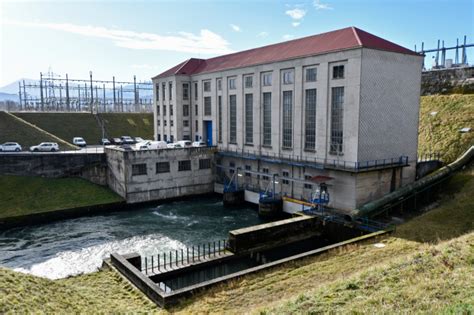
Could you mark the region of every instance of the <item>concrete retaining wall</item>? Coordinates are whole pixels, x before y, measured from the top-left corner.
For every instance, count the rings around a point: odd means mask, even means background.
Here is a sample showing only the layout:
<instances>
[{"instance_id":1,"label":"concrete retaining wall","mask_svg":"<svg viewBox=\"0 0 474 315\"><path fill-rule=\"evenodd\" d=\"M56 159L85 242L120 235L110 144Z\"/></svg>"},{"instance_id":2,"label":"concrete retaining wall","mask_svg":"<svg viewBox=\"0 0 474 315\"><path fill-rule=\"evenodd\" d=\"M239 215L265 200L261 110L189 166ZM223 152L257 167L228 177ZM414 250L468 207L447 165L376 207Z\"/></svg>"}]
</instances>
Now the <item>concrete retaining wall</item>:
<instances>
[{"instance_id":1,"label":"concrete retaining wall","mask_svg":"<svg viewBox=\"0 0 474 315\"><path fill-rule=\"evenodd\" d=\"M474 93L474 67L466 67L462 68L441 69L423 72L422 74L421 95L442 94L449 94L453 93L470 94Z\"/></svg>"},{"instance_id":2,"label":"concrete retaining wall","mask_svg":"<svg viewBox=\"0 0 474 315\"><path fill-rule=\"evenodd\" d=\"M236 254L240 254L250 251L257 251L291 243L297 241L316 236L321 234L320 223L316 217L302 216L254 226L231 231L229 233L229 241L228 246L230 250Z\"/></svg>"},{"instance_id":3,"label":"concrete retaining wall","mask_svg":"<svg viewBox=\"0 0 474 315\"><path fill-rule=\"evenodd\" d=\"M101 185L106 185L106 161L105 154L97 153L36 153L32 154L28 153L14 153L10 154L0 154L0 175L35 176L55 178L64 177L80 177Z\"/></svg>"},{"instance_id":4,"label":"concrete retaining wall","mask_svg":"<svg viewBox=\"0 0 474 315\"><path fill-rule=\"evenodd\" d=\"M203 147L205 148L166 149L133 151L129 151L118 148L106 148L108 171L107 181L110 188L118 194L126 199L128 203L133 203L167 199L214 192L214 156L215 148ZM161 173L157 171L157 163L169 163L169 171ZM190 161L191 170L183 170L179 168L180 161ZM137 174L134 170L139 164L144 168L144 172ZM202 168L202 160L207 160L209 168Z\"/></svg>"}]
</instances>

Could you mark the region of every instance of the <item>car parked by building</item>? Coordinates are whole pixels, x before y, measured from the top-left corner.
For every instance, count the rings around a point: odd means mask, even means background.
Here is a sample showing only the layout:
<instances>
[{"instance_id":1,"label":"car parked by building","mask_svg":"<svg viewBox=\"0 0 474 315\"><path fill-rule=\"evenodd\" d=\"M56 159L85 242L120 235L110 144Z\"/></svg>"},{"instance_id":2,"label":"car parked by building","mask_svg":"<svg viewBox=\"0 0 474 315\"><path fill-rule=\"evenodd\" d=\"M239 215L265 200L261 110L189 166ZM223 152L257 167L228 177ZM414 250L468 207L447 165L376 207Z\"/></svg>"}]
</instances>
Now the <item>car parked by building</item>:
<instances>
[{"instance_id":1,"label":"car parked by building","mask_svg":"<svg viewBox=\"0 0 474 315\"><path fill-rule=\"evenodd\" d=\"M123 142L121 138L111 138L111 140L112 144L119 145L123 144Z\"/></svg>"},{"instance_id":2,"label":"car parked by building","mask_svg":"<svg viewBox=\"0 0 474 315\"><path fill-rule=\"evenodd\" d=\"M87 145L86 141L81 137L74 137L73 140L73 144L80 147L86 147Z\"/></svg>"},{"instance_id":3,"label":"car parked by building","mask_svg":"<svg viewBox=\"0 0 474 315\"><path fill-rule=\"evenodd\" d=\"M167 148L167 143L164 141L155 141L147 140L136 144L135 147L136 150L153 150Z\"/></svg>"},{"instance_id":4,"label":"car parked by building","mask_svg":"<svg viewBox=\"0 0 474 315\"><path fill-rule=\"evenodd\" d=\"M121 139L123 144L134 144L136 143L134 139L132 137L128 136L122 136Z\"/></svg>"},{"instance_id":5,"label":"car parked by building","mask_svg":"<svg viewBox=\"0 0 474 315\"><path fill-rule=\"evenodd\" d=\"M188 140L180 140L182 141L177 141L177 143L181 145L181 147L185 148L192 147L192 142Z\"/></svg>"},{"instance_id":6,"label":"car parked by building","mask_svg":"<svg viewBox=\"0 0 474 315\"><path fill-rule=\"evenodd\" d=\"M22 151L22 148L18 143L14 142L7 142L5 143L0 145L0 152L18 152Z\"/></svg>"},{"instance_id":7,"label":"car parked by building","mask_svg":"<svg viewBox=\"0 0 474 315\"><path fill-rule=\"evenodd\" d=\"M192 143L192 147L205 147L207 146L205 142L203 141L196 141Z\"/></svg>"},{"instance_id":8,"label":"car parked by building","mask_svg":"<svg viewBox=\"0 0 474 315\"><path fill-rule=\"evenodd\" d=\"M102 138L100 142L102 145L110 145L112 144L110 140L106 138Z\"/></svg>"},{"instance_id":9,"label":"car parked by building","mask_svg":"<svg viewBox=\"0 0 474 315\"><path fill-rule=\"evenodd\" d=\"M28 149L33 152L54 152L59 151L59 147L57 143L51 142L43 142L38 145L34 146L32 146Z\"/></svg>"},{"instance_id":10,"label":"car parked by building","mask_svg":"<svg viewBox=\"0 0 474 315\"><path fill-rule=\"evenodd\" d=\"M168 143L167 146L167 148L183 148L183 146L179 143Z\"/></svg>"},{"instance_id":11,"label":"car parked by building","mask_svg":"<svg viewBox=\"0 0 474 315\"><path fill-rule=\"evenodd\" d=\"M145 140L143 138L139 137L134 137L135 144L136 143L144 142Z\"/></svg>"}]
</instances>

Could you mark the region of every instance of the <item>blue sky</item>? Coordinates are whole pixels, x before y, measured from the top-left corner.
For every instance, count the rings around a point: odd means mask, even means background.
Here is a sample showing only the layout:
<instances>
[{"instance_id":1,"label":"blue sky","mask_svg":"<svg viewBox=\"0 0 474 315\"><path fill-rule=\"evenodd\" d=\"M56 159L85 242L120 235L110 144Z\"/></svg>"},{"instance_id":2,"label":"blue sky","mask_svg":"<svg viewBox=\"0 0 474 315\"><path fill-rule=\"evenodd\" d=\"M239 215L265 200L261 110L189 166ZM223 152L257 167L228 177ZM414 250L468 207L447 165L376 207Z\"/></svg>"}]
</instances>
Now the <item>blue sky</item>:
<instances>
[{"instance_id":1,"label":"blue sky","mask_svg":"<svg viewBox=\"0 0 474 315\"><path fill-rule=\"evenodd\" d=\"M114 74L118 80L132 80L134 74L140 79L145 80L190 57L207 58L229 52L237 51L351 26L357 27L411 49L425 41L425 47L435 47L437 39L444 39L447 45L454 45L456 39L468 34L468 42L474 42L474 0L444 1L439 0L389 1L374 0L350 1L326 0L292 1L93 1L12 1L0 1L0 87L20 78L39 78L39 71L47 72L49 68L59 74L85 78L92 69L95 78L110 79ZM474 53L472 47L468 55L468 62L474 63ZM453 54L446 58L454 58Z\"/></svg>"}]
</instances>

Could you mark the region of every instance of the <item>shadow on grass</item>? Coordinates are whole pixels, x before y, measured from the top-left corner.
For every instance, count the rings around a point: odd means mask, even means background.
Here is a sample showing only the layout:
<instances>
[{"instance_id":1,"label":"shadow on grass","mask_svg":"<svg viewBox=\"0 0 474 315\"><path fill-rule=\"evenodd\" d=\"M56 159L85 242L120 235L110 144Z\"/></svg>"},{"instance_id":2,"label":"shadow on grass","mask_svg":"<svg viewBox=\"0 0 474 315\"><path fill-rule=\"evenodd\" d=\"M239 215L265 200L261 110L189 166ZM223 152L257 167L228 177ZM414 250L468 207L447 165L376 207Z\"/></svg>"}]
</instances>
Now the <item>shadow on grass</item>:
<instances>
[{"instance_id":1,"label":"shadow on grass","mask_svg":"<svg viewBox=\"0 0 474 315\"><path fill-rule=\"evenodd\" d=\"M434 204L425 208L429 210L412 218L402 225L398 226L393 236L417 242L434 243L452 239L474 230L474 200L473 196L474 190L474 173L473 162L466 169L456 174L444 184Z\"/></svg>"}]
</instances>

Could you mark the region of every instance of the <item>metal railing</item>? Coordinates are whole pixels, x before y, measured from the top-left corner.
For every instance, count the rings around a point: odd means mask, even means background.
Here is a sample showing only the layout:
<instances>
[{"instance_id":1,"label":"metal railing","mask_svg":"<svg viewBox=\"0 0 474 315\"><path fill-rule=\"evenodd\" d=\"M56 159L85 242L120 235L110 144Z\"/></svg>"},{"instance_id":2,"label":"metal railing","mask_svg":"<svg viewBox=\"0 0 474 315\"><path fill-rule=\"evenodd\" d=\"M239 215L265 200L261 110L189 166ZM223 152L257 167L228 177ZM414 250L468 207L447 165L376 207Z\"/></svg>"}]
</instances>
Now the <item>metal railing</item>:
<instances>
[{"instance_id":1,"label":"metal railing","mask_svg":"<svg viewBox=\"0 0 474 315\"><path fill-rule=\"evenodd\" d=\"M218 152L218 155L235 157L253 160L261 160L270 163L284 163L297 166L303 166L321 169L327 168L332 169L336 169L352 171L362 171L377 168L381 168L397 166L408 166L408 156L402 156L394 158L390 158L362 161L349 161L338 159L330 159L295 155L278 153L270 154L256 154L256 152L226 149L228 150Z\"/></svg>"},{"instance_id":2,"label":"metal railing","mask_svg":"<svg viewBox=\"0 0 474 315\"><path fill-rule=\"evenodd\" d=\"M210 242L209 243L195 246L188 246L184 248L155 255L147 256L142 258L142 266L141 271L146 274L157 274L173 270L196 263L223 256L229 253L226 249L227 244L227 240L220 240L216 241Z\"/></svg>"},{"instance_id":3,"label":"metal railing","mask_svg":"<svg viewBox=\"0 0 474 315\"><path fill-rule=\"evenodd\" d=\"M441 161L442 159L441 154L438 152L430 152L428 153L423 153L418 156L418 162L435 161Z\"/></svg>"}]
</instances>

